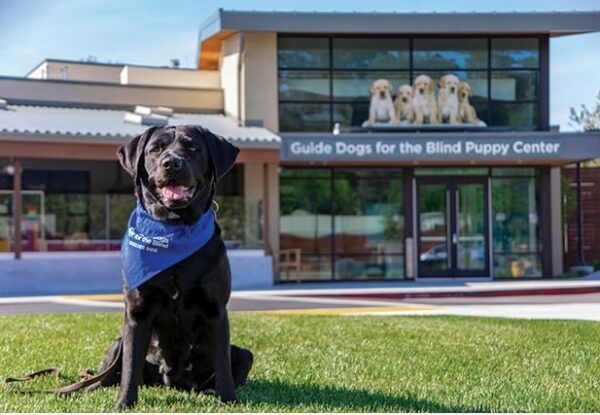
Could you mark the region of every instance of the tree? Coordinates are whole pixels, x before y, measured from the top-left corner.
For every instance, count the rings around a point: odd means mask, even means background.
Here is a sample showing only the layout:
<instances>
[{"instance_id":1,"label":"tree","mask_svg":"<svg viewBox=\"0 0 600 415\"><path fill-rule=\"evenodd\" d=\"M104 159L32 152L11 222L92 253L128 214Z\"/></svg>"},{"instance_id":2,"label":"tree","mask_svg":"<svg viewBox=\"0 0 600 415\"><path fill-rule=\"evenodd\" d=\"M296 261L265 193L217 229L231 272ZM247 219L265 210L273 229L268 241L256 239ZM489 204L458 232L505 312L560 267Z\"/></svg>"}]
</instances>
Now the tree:
<instances>
[{"instance_id":1,"label":"tree","mask_svg":"<svg viewBox=\"0 0 600 415\"><path fill-rule=\"evenodd\" d=\"M593 110L588 109L585 105L581 105L578 112L575 108L571 107L570 112L570 125L581 129L585 131L598 130L600 129L600 91L596 96L597 101Z\"/></svg>"}]
</instances>

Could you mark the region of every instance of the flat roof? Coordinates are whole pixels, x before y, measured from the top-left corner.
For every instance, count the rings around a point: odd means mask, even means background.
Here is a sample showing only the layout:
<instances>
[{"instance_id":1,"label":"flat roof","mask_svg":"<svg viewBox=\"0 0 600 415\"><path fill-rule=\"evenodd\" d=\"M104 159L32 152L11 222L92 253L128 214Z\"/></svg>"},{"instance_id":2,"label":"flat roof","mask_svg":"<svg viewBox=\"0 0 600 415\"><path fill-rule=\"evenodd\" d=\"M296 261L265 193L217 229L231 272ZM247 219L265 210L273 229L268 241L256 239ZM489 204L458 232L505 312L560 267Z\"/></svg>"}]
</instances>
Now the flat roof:
<instances>
[{"instance_id":1,"label":"flat roof","mask_svg":"<svg viewBox=\"0 0 600 415\"><path fill-rule=\"evenodd\" d=\"M587 33L600 31L600 11L536 12L446 12L442 13L432 12L393 13L363 12L310 12L242 11L220 9L200 26L200 43L221 32L256 31L287 33L389 34L546 34L553 36Z\"/></svg>"}]
</instances>

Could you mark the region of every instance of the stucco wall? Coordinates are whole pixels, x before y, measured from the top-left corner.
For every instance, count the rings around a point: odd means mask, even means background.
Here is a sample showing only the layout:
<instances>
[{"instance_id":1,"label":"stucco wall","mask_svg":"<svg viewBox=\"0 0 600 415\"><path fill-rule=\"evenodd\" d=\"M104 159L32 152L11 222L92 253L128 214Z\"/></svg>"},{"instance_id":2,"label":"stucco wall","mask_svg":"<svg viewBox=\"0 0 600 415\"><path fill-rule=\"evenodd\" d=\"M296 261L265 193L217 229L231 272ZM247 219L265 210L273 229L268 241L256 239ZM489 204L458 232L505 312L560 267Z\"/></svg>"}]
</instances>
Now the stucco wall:
<instances>
[{"instance_id":1,"label":"stucco wall","mask_svg":"<svg viewBox=\"0 0 600 415\"><path fill-rule=\"evenodd\" d=\"M222 45L220 66L221 80L221 87L223 91L223 97L224 101L223 106L225 114L233 117L239 119L238 82L238 68L240 56L239 48L240 36L238 33L224 40Z\"/></svg>"},{"instance_id":2,"label":"stucco wall","mask_svg":"<svg viewBox=\"0 0 600 415\"><path fill-rule=\"evenodd\" d=\"M279 130L278 119L277 60L277 34L270 32L247 32L245 42L244 71L244 97L243 108L244 119L263 119L264 126L270 130L275 132Z\"/></svg>"},{"instance_id":3,"label":"stucco wall","mask_svg":"<svg viewBox=\"0 0 600 415\"><path fill-rule=\"evenodd\" d=\"M97 65L85 63L59 62L48 61L42 64L26 77L33 79L48 79L74 81L84 81L108 83L120 83L120 74L123 66L119 65Z\"/></svg>"},{"instance_id":4,"label":"stucco wall","mask_svg":"<svg viewBox=\"0 0 600 415\"><path fill-rule=\"evenodd\" d=\"M120 73L120 84L164 86L191 88L221 88L219 71L178 69L162 68L152 68L132 66L125 66Z\"/></svg>"},{"instance_id":5,"label":"stucco wall","mask_svg":"<svg viewBox=\"0 0 600 415\"><path fill-rule=\"evenodd\" d=\"M0 78L0 97L10 100L38 101L48 103L53 103L59 101L64 103L121 106L150 105L161 105L179 109L197 109L209 112L220 112L223 107L223 92L218 89L183 89L142 86L133 86L117 84L111 85L102 85L79 82L65 82L50 80Z\"/></svg>"}]
</instances>

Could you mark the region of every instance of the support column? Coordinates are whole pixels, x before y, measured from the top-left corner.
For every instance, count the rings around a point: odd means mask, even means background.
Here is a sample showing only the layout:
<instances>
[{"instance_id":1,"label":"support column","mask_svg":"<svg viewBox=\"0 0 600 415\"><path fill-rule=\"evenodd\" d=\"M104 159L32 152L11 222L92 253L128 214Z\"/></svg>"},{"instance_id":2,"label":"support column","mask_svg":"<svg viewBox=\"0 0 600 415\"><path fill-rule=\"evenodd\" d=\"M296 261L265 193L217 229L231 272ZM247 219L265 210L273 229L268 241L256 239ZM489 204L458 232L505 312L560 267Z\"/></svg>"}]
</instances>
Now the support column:
<instances>
[{"instance_id":1,"label":"support column","mask_svg":"<svg viewBox=\"0 0 600 415\"><path fill-rule=\"evenodd\" d=\"M14 209L13 213L14 225L14 259L21 259L22 249L21 225L22 221L22 167L20 159L15 158L12 162L14 170L13 181L13 187L14 191L13 196L13 205Z\"/></svg>"},{"instance_id":2,"label":"support column","mask_svg":"<svg viewBox=\"0 0 600 415\"><path fill-rule=\"evenodd\" d=\"M263 191L263 239L265 254L268 255L272 255L272 249L270 239L270 208L269 185L269 166L266 162L264 165L263 163L262 173L263 183L262 187Z\"/></svg>"}]
</instances>

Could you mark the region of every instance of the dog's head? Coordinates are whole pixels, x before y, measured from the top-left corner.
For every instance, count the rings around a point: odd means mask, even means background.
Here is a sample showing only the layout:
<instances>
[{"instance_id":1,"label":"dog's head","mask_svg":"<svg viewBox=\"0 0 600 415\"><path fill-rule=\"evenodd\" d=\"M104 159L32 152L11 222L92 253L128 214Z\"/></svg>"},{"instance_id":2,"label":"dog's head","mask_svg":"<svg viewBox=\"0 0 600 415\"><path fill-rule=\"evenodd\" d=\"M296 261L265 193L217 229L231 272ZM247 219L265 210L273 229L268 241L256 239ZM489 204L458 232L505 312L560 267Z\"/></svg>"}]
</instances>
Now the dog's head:
<instances>
[{"instance_id":1,"label":"dog's head","mask_svg":"<svg viewBox=\"0 0 600 415\"><path fill-rule=\"evenodd\" d=\"M413 88L409 85L408 84L404 84L399 87L397 92L397 96L400 100L401 102L405 104L410 102L412 98L413 90Z\"/></svg>"},{"instance_id":2,"label":"dog's head","mask_svg":"<svg viewBox=\"0 0 600 415\"><path fill-rule=\"evenodd\" d=\"M152 127L119 148L117 154L122 167L135 179L136 193L146 207L152 206L173 211L184 209L200 202L204 205L212 199L215 183L232 167L239 152L238 148L204 128L194 125L184 125L180 126Z\"/></svg>"},{"instance_id":3,"label":"dog's head","mask_svg":"<svg viewBox=\"0 0 600 415\"><path fill-rule=\"evenodd\" d=\"M459 101L463 102L467 102L470 96L472 96L472 90L470 86L467 82L460 82L458 86L458 93Z\"/></svg>"},{"instance_id":4,"label":"dog's head","mask_svg":"<svg viewBox=\"0 0 600 415\"><path fill-rule=\"evenodd\" d=\"M441 90L445 90L449 94L457 94L458 90L459 80L456 76L451 74L447 74L440 78L438 85Z\"/></svg>"},{"instance_id":5,"label":"dog's head","mask_svg":"<svg viewBox=\"0 0 600 415\"><path fill-rule=\"evenodd\" d=\"M377 97L381 99L385 99L392 96L390 94L393 88L392 84L389 80L383 79L378 79L372 83L370 88L370 92L372 96Z\"/></svg>"},{"instance_id":6,"label":"dog's head","mask_svg":"<svg viewBox=\"0 0 600 415\"><path fill-rule=\"evenodd\" d=\"M429 95L433 95L434 91L433 86L433 80L428 76L423 74L416 77L413 83L413 88L414 96L420 95L423 96Z\"/></svg>"}]
</instances>

